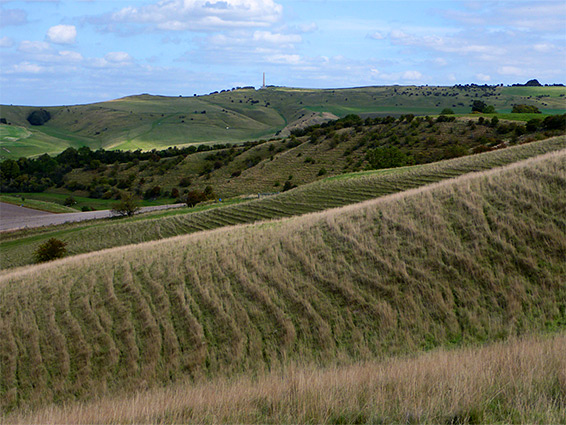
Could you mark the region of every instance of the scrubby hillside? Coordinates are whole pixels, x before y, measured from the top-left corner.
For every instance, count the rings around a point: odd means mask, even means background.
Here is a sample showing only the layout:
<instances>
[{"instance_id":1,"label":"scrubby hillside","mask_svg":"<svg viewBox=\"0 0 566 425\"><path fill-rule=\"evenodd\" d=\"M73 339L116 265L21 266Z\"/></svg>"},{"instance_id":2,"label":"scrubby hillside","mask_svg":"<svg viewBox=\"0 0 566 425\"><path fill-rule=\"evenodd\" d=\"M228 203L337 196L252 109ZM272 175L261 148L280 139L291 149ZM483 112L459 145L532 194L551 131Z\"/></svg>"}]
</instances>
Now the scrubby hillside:
<instances>
[{"instance_id":1,"label":"scrubby hillside","mask_svg":"<svg viewBox=\"0 0 566 425\"><path fill-rule=\"evenodd\" d=\"M0 354L2 361L0 396L3 409L116 393L170 383L175 380L263 370L293 361L310 361L322 364L369 359L446 345L495 340L531 331L563 329L566 323L566 227L564 189L566 182L566 151L561 151L481 174L468 176L352 206L286 220L222 229L85 255L2 273L0 280Z\"/></svg>"},{"instance_id":2,"label":"scrubby hillside","mask_svg":"<svg viewBox=\"0 0 566 425\"><path fill-rule=\"evenodd\" d=\"M335 176L271 196L235 203L224 202L199 206L194 209L183 209L155 215L150 214L124 220L56 226L40 229L24 230L0 234L0 248L3 254L1 268L9 268L32 263L34 259L33 253L39 244L52 237L59 238L66 242L70 255L95 251L112 247L154 240L226 226L298 215L351 204L421 186L475 171L481 171L566 148L566 135L546 140L426 165L352 173Z\"/></svg>"}]
</instances>

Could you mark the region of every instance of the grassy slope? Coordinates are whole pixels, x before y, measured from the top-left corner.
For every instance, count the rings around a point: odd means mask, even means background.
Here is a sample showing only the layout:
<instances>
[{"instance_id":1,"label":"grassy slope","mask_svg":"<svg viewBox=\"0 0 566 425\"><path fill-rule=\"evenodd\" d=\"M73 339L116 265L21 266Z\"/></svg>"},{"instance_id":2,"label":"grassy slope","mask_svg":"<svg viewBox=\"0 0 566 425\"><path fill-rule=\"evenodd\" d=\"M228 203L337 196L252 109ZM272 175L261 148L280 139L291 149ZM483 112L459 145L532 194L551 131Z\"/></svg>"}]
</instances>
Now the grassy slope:
<instances>
[{"instance_id":1,"label":"grassy slope","mask_svg":"<svg viewBox=\"0 0 566 425\"><path fill-rule=\"evenodd\" d=\"M562 423L566 414L566 335L562 334L550 338L532 337L467 349L437 350L413 357L326 368L294 366L255 377L243 376L230 379L217 379L202 383L184 383L137 393L126 397L108 397L87 403L73 403L63 406L50 406L28 414L18 414L7 417L8 423L75 424L112 423L314 423L318 424L405 423L437 424L476 423Z\"/></svg>"},{"instance_id":2,"label":"grassy slope","mask_svg":"<svg viewBox=\"0 0 566 425\"><path fill-rule=\"evenodd\" d=\"M136 389L186 378L256 371L299 360L328 364L337 361L350 362L444 345L496 340L527 332L563 329L566 323L566 265L565 200L566 152L561 151L499 169L348 207L282 221L223 229L85 255L4 273L0 279L0 355L2 359L0 398L4 408L31 405Z\"/></svg>"},{"instance_id":3,"label":"grassy slope","mask_svg":"<svg viewBox=\"0 0 566 425\"><path fill-rule=\"evenodd\" d=\"M474 171L480 171L507 164L548 152L566 148L566 136L555 138L482 154L435 163L412 167L347 174L312 183L278 195L193 213L178 211L169 213L164 217L161 212L156 219L150 215L117 221L107 220L94 223L66 225L28 231L20 231L1 235L2 268L6 268L30 264L37 245L51 237L59 238L67 243L69 254L78 254L123 245L153 240L231 225L290 216L342 206L421 186Z\"/></svg>"},{"instance_id":4,"label":"grassy slope","mask_svg":"<svg viewBox=\"0 0 566 425\"><path fill-rule=\"evenodd\" d=\"M474 88L467 91L457 90L450 87L363 87L350 89L318 90L283 88L272 88L257 91L249 89L232 91L197 97L132 96L112 101L86 105L77 105L45 108L51 112L52 118L46 125L32 128L26 121L27 114L38 107L12 106L2 105L2 114L13 126L0 125L2 141L1 158L18 158L23 155L60 152L69 146L78 147L84 145L94 148L147 149L194 143L221 142L238 142L268 137L294 123L313 118L312 114L328 112L341 116L351 113L375 115L400 114L437 114L447 106L459 113L467 113L472 100L481 98L501 112L510 112L513 103L526 103L538 106L543 112L556 113L566 111L566 87L522 88L498 87L487 92L482 88Z\"/></svg>"}]
</instances>

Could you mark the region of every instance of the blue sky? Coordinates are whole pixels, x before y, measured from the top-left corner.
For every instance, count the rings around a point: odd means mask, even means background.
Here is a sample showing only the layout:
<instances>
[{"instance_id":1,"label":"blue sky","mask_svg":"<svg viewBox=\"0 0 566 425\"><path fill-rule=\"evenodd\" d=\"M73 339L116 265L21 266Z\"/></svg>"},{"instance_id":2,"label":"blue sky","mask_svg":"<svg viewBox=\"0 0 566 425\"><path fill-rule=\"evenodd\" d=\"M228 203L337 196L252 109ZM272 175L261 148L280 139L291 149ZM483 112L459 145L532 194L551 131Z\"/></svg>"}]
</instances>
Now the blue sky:
<instances>
[{"instance_id":1,"label":"blue sky","mask_svg":"<svg viewBox=\"0 0 566 425\"><path fill-rule=\"evenodd\" d=\"M471 83L510 84L536 78L542 83L566 83L566 1L431 1L259 0L150 0L0 1L1 18L0 41L0 104L57 105L97 102L140 93L189 96L240 86L260 86L263 72L267 74L267 84L298 87L331 88L373 85L447 85Z\"/></svg>"}]
</instances>

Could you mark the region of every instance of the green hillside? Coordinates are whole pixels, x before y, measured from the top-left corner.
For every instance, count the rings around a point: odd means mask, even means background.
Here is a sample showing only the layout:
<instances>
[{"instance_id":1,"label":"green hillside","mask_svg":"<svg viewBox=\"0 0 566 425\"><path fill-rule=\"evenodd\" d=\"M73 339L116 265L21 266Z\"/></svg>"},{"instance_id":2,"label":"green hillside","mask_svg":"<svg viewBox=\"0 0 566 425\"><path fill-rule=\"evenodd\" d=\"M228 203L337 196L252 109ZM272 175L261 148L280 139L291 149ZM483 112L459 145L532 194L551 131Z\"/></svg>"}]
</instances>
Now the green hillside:
<instances>
[{"instance_id":1,"label":"green hillside","mask_svg":"<svg viewBox=\"0 0 566 425\"><path fill-rule=\"evenodd\" d=\"M31 126L25 118L38 107L1 105L1 115L10 125L0 124L1 159L60 152L69 146L128 150L162 148L166 146L208 143L233 143L287 134L290 129L350 114L359 114L364 116L413 114L417 115L436 114L448 107L461 114L469 113L471 101L481 99L501 112L510 112L513 104L533 104L545 114L565 113L566 109L566 87L498 87L476 86L437 87L419 86L392 86L318 90L271 87L260 90L249 88L229 90L204 96L172 97L141 95L88 105L74 105L42 108L51 113L51 119L41 126Z\"/></svg>"},{"instance_id":2,"label":"green hillside","mask_svg":"<svg viewBox=\"0 0 566 425\"><path fill-rule=\"evenodd\" d=\"M2 252L2 268L10 268L29 264L34 261L33 253L38 245L52 237L65 241L70 254L80 254L118 246L143 242L227 226L286 217L348 205L415 188L472 172L483 171L547 153L566 149L566 135L554 138L470 156L424 165L344 174L328 178L271 196L263 196L259 199L235 199L230 202L206 204L195 208L148 214L126 219L100 221L48 227L43 229L22 230L0 234L0 248Z\"/></svg>"},{"instance_id":3,"label":"green hillside","mask_svg":"<svg viewBox=\"0 0 566 425\"><path fill-rule=\"evenodd\" d=\"M260 372L298 362L322 365L345 364L445 346L493 341L527 333L565 329L566 293L566 242L563 189L566 183L566 151L562 150L477 174L471 174L420 189L341 208L294 218L221 229L83 255L1 273L0 280L0 402L4 411L109 395L119 396L141 388L157 387L188 378L197 380L220 376ZM557 401L551 409L561 409L563 383L558 383L543 393ZM494 404L489 411L509 418Z\"/></svg>"}]
</instances>

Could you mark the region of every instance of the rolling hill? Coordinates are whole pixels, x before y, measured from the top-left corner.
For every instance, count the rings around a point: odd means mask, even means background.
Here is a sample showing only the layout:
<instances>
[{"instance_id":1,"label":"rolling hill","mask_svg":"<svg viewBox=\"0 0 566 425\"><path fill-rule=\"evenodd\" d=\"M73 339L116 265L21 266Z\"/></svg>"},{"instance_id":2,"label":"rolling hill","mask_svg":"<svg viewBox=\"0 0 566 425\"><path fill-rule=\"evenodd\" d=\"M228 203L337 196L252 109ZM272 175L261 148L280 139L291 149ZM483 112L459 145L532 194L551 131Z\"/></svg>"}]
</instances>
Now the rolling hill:
<instances>
[{"instance_id":1,"label":"rolling hill","mask_svg":"<svg viewBox=\"0 0 566 425\"><path fill-rule=\"evenodd\" d=\"M374 116L413 114L417 115L438 114L445 107L451 108L457 113L469 113L471 101L481 99L497 108L498 112L510 112L514 104L533 104L546 114L566 113L566 87L493 87L472 85L448 87L410 86L372 87L321 90L272 87L259 90L244 88L223 91L204 96L172 97L141 95L87 105L74 105L40 108L49 112L52 118L41 126L31 126L26 118L38 107L1 105L1 117L9 124L0 124L0 159L60 152L69 147L89 146L94 149L146 150L176 145L216 143L237 143L288 134L288 130L351 114Z\"/></svg>"},{"instance_id":2,"label":"rolling hill","mask_svg":"<svg viewBox=\"0 0 566 425\"><path fill-rule=\"evenodd\" d=\"M126 219L97 221L93 223L53 226L42 229L23 230L12 232L0 233L0 249L2 253L2 269L31 264L34 260L33 253L38 245L52 237L66 241L69 254L74 255L125 245L160 239L233 225L293 216L353 204L456 177L467 173L487 170L551 152L566 149L566 135L554 138L470 156L417 166L349 173L331 177L271 196L264 196L259 199L236 199L231 202L207 204L193 208L139 216Z\"/></svg>"},{"instance_id":3,"label":"rolling hill","mask_svg":"<svg viewBox=\"0 0 566 425\"><path fill-rule=\"evenodd\" d=\"M566 151L560 150L480 173L465 174L457 178L357 204L298 217L224 228L86 254L44 264L4 271L0 276L0 356L2 360L0 395L3 411L108 395L119 396L141 388L153 388L189 378L195 380L272 370L298 361L323 365L344 364L445 346L494 341L526 333L565 329L566 270L564 260L566 245L563 189L566 183ZM563 384L558 383L543 393L563 401ZM509 418L495 404L486 408L499 418Z\"/></svg>"}]
</instances>

